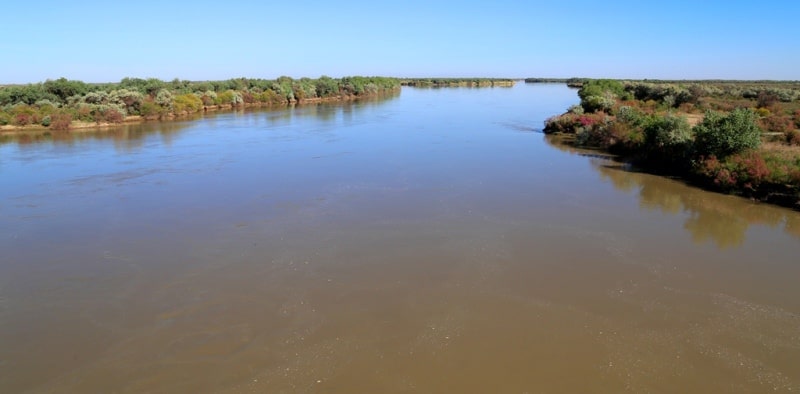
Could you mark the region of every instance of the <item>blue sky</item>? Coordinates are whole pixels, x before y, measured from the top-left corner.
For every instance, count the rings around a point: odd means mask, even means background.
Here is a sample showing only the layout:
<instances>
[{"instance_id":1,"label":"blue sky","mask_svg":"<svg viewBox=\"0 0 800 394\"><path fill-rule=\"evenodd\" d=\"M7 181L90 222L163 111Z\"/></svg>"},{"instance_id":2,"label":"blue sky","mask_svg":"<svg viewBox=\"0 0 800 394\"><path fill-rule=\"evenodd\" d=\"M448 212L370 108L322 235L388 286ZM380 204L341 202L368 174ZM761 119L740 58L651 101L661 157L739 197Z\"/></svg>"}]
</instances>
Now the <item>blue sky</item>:
<instances>
[{"instance_id":1,"label":"blue sky","mask_svg":"<svg viewBox=\"0 0 800 394\"><path fill-rule=\"evenodd\" d=\"M593 77L681 79L800 79L800 1L581 1L416 1L393 2L369 1L149 1L111 2L107 1L12 1L5 5L0 30L0 83L28 83L63 77L91 82L114 82L126 77L201 80L218 80L239 77L257 78L374 75L406 77Z\"/></svg>"}]
</instances>

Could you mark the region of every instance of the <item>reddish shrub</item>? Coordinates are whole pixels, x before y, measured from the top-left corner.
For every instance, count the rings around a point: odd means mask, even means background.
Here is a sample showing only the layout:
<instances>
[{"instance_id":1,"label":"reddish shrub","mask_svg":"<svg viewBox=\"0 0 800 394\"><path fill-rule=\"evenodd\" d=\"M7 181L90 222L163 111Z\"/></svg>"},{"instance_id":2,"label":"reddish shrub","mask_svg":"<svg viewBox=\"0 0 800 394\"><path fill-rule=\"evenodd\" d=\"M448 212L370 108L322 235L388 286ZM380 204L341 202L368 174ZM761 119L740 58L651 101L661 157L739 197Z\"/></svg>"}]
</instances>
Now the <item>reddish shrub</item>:
<instances>
[{"instance_id":1,"label":"reddish shrub","mask_svg":"<svg viewBox=\"0 0 800 394\"><path fill-rule=\"evenodd\" d=\"M737 171L737 176L741 182L743 182L745 187L752 190L770 177L770 171L763 157L758 152L750 152L743 154L734 156L731 160Z\"/></svg>"},{"instance_id":2,"label":"reddish shrub","mask_svg":"<svg viewBox=\"0 0 800 394\"><path fill-rule=\"evenodd\" d=\"M72 115L65 113L56 113L51 116L51 124L50 128L56 130L68 130L70 127L72 119Z\"/></svg>"},{"instance_id":3,"label":"reddish shrub","mask_svg":"<svg viewBox=\"0 0 800 394\"><path fill-rule=\"evenodd\" d=\"M247 91L243 91L242 94L242 98L244 103L249 104L251 104L257 101L254 95Z\"/></svg>"},{"instance_id":4,"label":"reddish shrub","mask_svg":"<svg viewBox=\"0 0 800 394\"><path fill-rule=\"evenodd\" d=\"M590 115L583 115L579 116L578 121L581 125L585 127L594 125L594 124L598 123L598 120L596 116Z\"/></svg>"},{"instance_id":5,"label":"reddish shrub","mask_svg":"<svg viewBox=\"0 0 800 394\"><path fill-rule=\"evenodd\" d=\"M788 131L792 129L792 123L791 119L787 116L779 115L770 115L759 120L763 129L774 132L779 132L783 133Z\"/></svg>"},{"instance_id":6,"label":"reddish shrub","mask_svg":"<svg viewBox=\"0 0 800 394\"><path fill-rule=\"evenodd\" d=\"M578 116L571 113L564 114L552 117L546 120L544 131L546 133L575 133L579 123L577 122Z\"/></svg>"},{"instance_id":7,"label":"reddish shrub","mask_svg":"<svg viewBox=\"0 0 800 394\"><path fill-rule=\"evenodd\" d=\"M732 187L737 184L736 174L728 170L729 169L721 168L716 174L714 178L714 183L719 186L724 188L728 188Z\"/></svg>"},{"instance_id":8,"label":"reddish shrub","mask_svg":"<svg viewBox=\"0 0 800 394\"><path fill-rule=\"evenodd\" d=\"M108 122L113 123L120 123L124 121L124 116L117 110L113 108L111 108L106 110L103 114L103 119Z\"/></svg>"},{"instance_id":9,"label":"reddish shrub","mask_svg":"<svg viewBox=\"0 0 800 394\"><path fill-rule=\"evenodd\" d=\"M14 124L20 126L25 126L32 123L32 120L30 115L26 113L20 113L14 116Z\"/></svg>"}]
</instances>

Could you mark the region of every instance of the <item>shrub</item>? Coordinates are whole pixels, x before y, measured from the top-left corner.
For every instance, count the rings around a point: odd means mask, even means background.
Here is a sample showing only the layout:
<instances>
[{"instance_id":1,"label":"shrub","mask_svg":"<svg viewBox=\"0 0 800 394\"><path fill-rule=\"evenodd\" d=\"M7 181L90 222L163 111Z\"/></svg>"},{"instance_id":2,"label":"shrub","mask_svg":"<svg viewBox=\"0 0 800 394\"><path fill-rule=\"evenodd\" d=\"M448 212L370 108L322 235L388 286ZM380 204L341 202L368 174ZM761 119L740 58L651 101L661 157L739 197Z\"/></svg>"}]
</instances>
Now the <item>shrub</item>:
<instances>
[{"instance_id":1,"label":"shrub","mask_svg":"<svg viewBox=\"0 0 800 394\"><path fill-rule=\"evenodd\" d=\"M201 97L201 101L203 102L203 105L213 105L215 102L216 97L217 99L217 93L213 91L209 90L208 90L203 93Z\"/></svg>"},{"instance_id":2,"label":"shrub","mask_svg":"<svg viewBox=\"0 0 800 394\"><path fill-rule=\"evenodd\" d=\"M702 158L698 163L696 169L697 174L711 181L715 185L721 189L726 190L736 185L736 178L735 174L725 167L724 163L720 162L716 156L712 155L706 158Z\"/></svg>"},{"instance_id":3,"label":"shrub","mask_svg":"<svg viewBox=\"0 0 800 394\"><path fill-rule=\"evenodd\" d=\"M577 121L578 115L567 113L549 118L545 121L545 125L543 132L547 134L556 133L575 133L577 125Z\"/></svg>"},{"instance_id":4,"label":"shrub","mask_svg":"<svg viewBox=\"0 0 800 394\"><path fill-rule=\"evenodd\" d=\"M87 93L83 98L83 102L91 104L104 104L109 102L109 96L107 92L103 91L93 92Z\"/></svg>"},{"instance_id":5,"label":"shrub","mask_svg":"<svg viewBox=\"0 0 800 394\"><path fill-rule=\"evenodd\" d=\"M157 116L161 116L165 110L164 108L158 105L154 100L150 99L146 99L141 103L140 110L140 115L147 117Z\"/></svg>"},{"instance_id":6,"label":"shrub","mask_svg":"<svg viewBox=\"0 0 800 394\"><path fill-rule=\"evenodd\" d=\"M64 112L60 112L52 115L51 118L51 129L58 130L68 130L71 124L72 120L72 116L68 113Z\"/></svg>"},{"instance_id":7,"label":"shrub","mask_svg":"<svg viewBox=\"0 0 800 394\"><path fill-rule=\"evenodd\" d=\"M41 125L45 127L49 127L51 124L51 116L49 115L47 115L43 117L40 123Z\"/></svg>"},{"instance_id":8,"label":"shrub","mask_svg":"<svg viewBox=\"0 0 800 394\"><path fill-rule=\"evenodd\" d=\"M568 112L574 114L578 115L582 115L584 112L583 107L579 105L574 105L570 107L569 106Z\"/></svg>"},{"instance_id":9,"label":"shrub","mask_svg":"<svg viewBox=\"0 0 800 394\"><path fill-rule=\"evenodd\" d=\"M609 127L611 123L608 116L602 113L596 113L594 114L586 114L578 116L573 124L574 133L576 134L576 144L583 146L608 148L615 140L612 135Z\"/></svg>"},{"instance_id":10,"label":"shrub","mask_svg":"<svg viewBox=\"0 0 800 394\"><path fill-rule=\"evenodd\" d=\"M757 108L755 111L758 116L763 117L767 117L771 115L771 111L769 109L761 107L762 108Z\"/></svg>"},{"instance_id":11,"label":"shrub","mask_svg":"<svg viewBox=\"0 0 800 394\"><path fill-rule=\"evenodd\" d=\"M95 119L93 115L93 111L91 106L86 104L80 104L76 110L76 115L78 120L85 121L92 121Z\"/></svg>"},{"instance_id":12,"label":"shrub","mask_svg":"<svg viewBox=\"0 0 800 394\"><path fill-rule=\"evenodd\" d=\"M786 140L787 144L794 146L800 146L800 131L796 130L791 130L786 132Z\"/></svg>"},{"instance_id":13,"label":"shrub","mask_svg":"<svg viewBox=\"0 0 800 394\"><path fill-rule=\"evenodd\" d=\"M612 153L623 154L634 154L639 152L644 143L645 138L641 128L626 122L620 121L618 117L616 121L612 122L609 126L609 149Z\"/></svg>"},{"instance_id":14,"label":"shrub","mask_svg":"<svg viewBox=\"0 0 800 394\"><path fill-rule=\"evenodd\" d=\"M644 122L644 127L645 143L657 149L665 149L675 146L684 145L691 141L693 136L690 126L685 118L669 114L665 116L654 115L647 118Z\"/></svg>"},{"instance_id":15,"label":"shrub","mask_svg":"<svg viewBox=\"0 0 800 394\"><path fill-rule=\"evenodd\" d=\"M762 91L757 94L757 107L762 108L768 108L772 106L777 103L779 99L778 95L772 92Z\"/></svg>"},{"instance_id":16,"label":"shrub","mask_svg":"<svg viewBox=\"0 0 800 394\"><path fill-rule=\"evenodd\" d=\"M236 91L232 91L231 100L231 104L235 106L237 106L243 104L244 102L243 96L241 92Z\"/></svg>"},{"instance_id":17,"label":"shrub","mask_svg":"<svg viewBox=\"0 0 800 394\"><path fill-rule=\"evenodd\" d=\"M162 89L158 91L155 97L155 103L164 108L171 110L173 105L173 95L168 89Z\"/></svg>"},{"instance_id":18,"label":"shrub","mask_svg":"<svg viewBox=\"0 0 800 394\"><path fill-rule=\"evenodd\" d=\"M29 114L23 113L19 113L15 115L13 123L18 126L25 126L31 123L31 117Z\"/></svg>"},{"instance_id":19,"label":"shrub","mask_svg":"<svg viewBox=\"0 0 800 394\"><path fill-rule=\"evenodd\" d=\"M589 97L594 96L602 97L609 94L613 97L621 98L627 95L625 91L625 87L620 81L607 79L598 79L594 80L589 80L585 81L578 94L582 101Z\"/></svg>"},{"instance_id":20,"label":"shrub","mask_svg":"<svg viewBox=\"0 0 800 394\"><path fill-rule=\"evenodd\" d=\"M725 115L710 111L706 112L704 120L694 127L695 141L695 147L700 155L708 156L713 155L721 159L730 155L750 149L756 149L760 144L760 131L755 122L756 116L753 111L746 109L737 109Z\"/></svg>"},{"instance_id":21,"label":"shrub","mask_svg":"<svg viewBox=\"0 0 800 394\"><path fill-rule=\"evenodd\" d=\"M604 111L609 112L613 107L615 103L613 94L607 93L601 96L597 95L588 96L581 100L581 105L585 111L590 113L600 111Z\"/></svg>"},{"instance_id":22,"label":"shrub","mask_svg":"<svg viewBox=\"0 0 800 394\"><path fill-rule=\"evenodd\" d=\"M233 99L233 92L232 90L228 90L224 92L222 92L217 94L216 98L214 100L215 104L219 105L226 104L231 104Z\"/></svg>"},{"instance_id":23,"label":"shrub","mask_svg":"<svg viewBox=\"0 0 800 394\"><path fill-rule=\"evenodd\" d=\"M337 81L327 76L321 76L315 83L316 93L321 97L328 97L332 96L337 95L339 91L339 87Z\"/></svg>"},{"instance_id":24,"label":"shrub","mask_svg":"<svg viewBox=\"0 0 800 394\"><path fill-rule=\"evenodd\" d=\"M793 125L792 121L788 116L782 115L773 115L760 119L760 123L764 129L769 131L774 132L784 133L792 129Z\"/></svg>"},{"instance_id":25,"label":"shrub","mask_svg":"<svg viewBox=\"0 0 800 394\"><path fill-rule=\"evenodd\" d=\"M666 116L652 115L647 117L641 121L641 126L644 136L644 149L640 154L640 159L648 162L663 171L680 172L690 167L693 135L690 126L685 118L667 114Z\"/></svg>"},{"instance_id":26,"label":"shrub","mask_svg":"<svg viewBox=\"0 0 800 394\"><path fill-rule=\"evenodd\" d=\"M102 115L102 119L110 123L120 123L124 121L125 115L119 110L116 108L110 107L103 110Z\"/></svg>"},{"instance_id":27,"label":"shrub","mask_svg":"<svg viewBox=\"0 0 800 394\"><path fill-rule=\"evenodd\" d=\"M767 180L770 175L770 171L763 157L757 152L751 152L753 151L735 155L730 158L729 163L730 171L736 174L737 181L743 188L751 191L755 191L761 183Z\"/></svg>"},{"instance_id":28,"label":"shrub","mask_svg":"<svg viewBox=\"0 0 800 394\"><path fill-rule=\"evenodd\" d=\"M278 93L270 89L264 90L259 96L259 101L267 103L276 104L281 104L285 103L285 99L281 97Z\"/></svg>"},{"instance_id":29,"label":"shrub","mask_svg":"<svg viewBox=\"0 0 800 394\"><path fill-rule=\"evenodd\" d=\"M173 101L173 109L176 113L183 112L190 112L188 113L196 112L202 109L203 103L200 98L193 94L184 94L175 97Z\"/></svg>"},{"instance_id":30,"label":"shrub","mask_svg":"<svg viewBox=\"0 0 800 394\"><path fill-rule=\"evenodd\" d=\"M616 115L616 119L621 122L627 123L633 126L640 125L644 119L644 116L641 112L634 108L629 106L622 106L618 108Z\"/></svg>"},{"instance_id":31,"label":"shrub","mask_svg":"<svg viewBox=\"0 0 800 394\"><path fill-rule=\"evenodd\" d=\"M139 114L142 101L144 100L143 94L137 91L125 89L118 89L111 92L109 95L110 102L121 106L130 114Z\"/></svg>"}]
</instances>

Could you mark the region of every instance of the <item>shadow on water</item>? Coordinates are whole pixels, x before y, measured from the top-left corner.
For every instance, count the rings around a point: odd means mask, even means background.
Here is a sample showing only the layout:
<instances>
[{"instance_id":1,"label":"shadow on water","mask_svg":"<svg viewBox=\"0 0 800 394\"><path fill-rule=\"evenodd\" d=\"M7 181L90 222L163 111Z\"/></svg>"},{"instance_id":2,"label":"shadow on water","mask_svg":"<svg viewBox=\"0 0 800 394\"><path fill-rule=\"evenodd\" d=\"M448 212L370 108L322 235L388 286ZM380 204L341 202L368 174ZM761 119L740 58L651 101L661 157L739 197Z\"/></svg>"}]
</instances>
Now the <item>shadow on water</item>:
<instances>
[{"instance_id":1,"label":"shadow on water","mask_svg":"<svg viewBox=\"0 0 800 394\"><path fill-rule=\"evenodd\" d=\"M590 157L592 161L592 167L598 171L602 179L610 183L618 190L630 193L638 193L639 205L642 210L655 211L673 215L684 214L688 215L683 226L691 235L693 241L698 244L711 243L721 249L740 247L745 241L749 227L759 225L774 228L782 228L784 232L796 238L800 238L800 214L791 210L753 202L743 198L711 192L688 186L680 181L637 171L624 163L615 162L612 157L598 151L582 150L546 136L547 143L560 150L570 153Z\"/></svg>"}]
</instances>

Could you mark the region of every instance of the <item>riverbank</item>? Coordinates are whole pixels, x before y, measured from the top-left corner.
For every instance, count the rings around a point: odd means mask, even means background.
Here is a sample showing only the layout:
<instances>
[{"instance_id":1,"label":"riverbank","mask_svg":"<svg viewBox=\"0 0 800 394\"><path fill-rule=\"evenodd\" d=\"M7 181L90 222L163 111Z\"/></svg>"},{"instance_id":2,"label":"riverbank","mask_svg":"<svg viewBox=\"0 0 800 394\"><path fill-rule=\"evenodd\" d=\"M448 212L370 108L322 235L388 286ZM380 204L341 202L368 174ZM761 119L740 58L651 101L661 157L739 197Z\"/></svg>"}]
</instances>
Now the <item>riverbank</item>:
<instances>
[{"instance_id":1,"label":"riverbank","mask_svg":"<svg viewBox=\"0 0 800 394\"><path fill-rule=\"evenodd\" d=\"M751 83L716 85L629 82L606 80L587 80L579 92L581 103L562 114L548 119L544 129L545 134L561 135L564 143L595 149L612 154L648 172L680 178L695 186L709 190L738 195L755 200L800 209L800 130L800 91L796 83L758 85Z\"/></svg>"},{"instance_id":2,"label":"riverbank","mask_svg":"<svg viewBox=\"0 0 800 394\"><path fill-rule=\"evenodd\" d=\"M185 110L178 113L171 112L147 116L137 115L129 115L115 122L101 121L71 121L67 128L56 129L39 124L15 125L0 125L0 137L6 136L11 137L22 134L29 135L42 135L54 132L81 132L99 130L118 127L122 125L143 123L151 121L174 120L185 119L203 113L253 108L276 108L299 105L299 106L373 99L399 93L399 88L367 95L343 95L323 98L319 97L275 103L271 102L257 102L233 104L205 105L201 108L192 112Z\"/></svg>"},{"instance_id":3,"label":"riverbank","mask_svg":"<svg viewBox=\"0 0 800 394\"><path fill-rule=\"evenodd\" d=\"M357 100L361 98L374 97L399 91L401 85L399 79L382 77L345 77L336 79L323 76L317 79L281 77L275 80L241 78L224 81L182 81L178 79L169 82L153 79L126 78L118 83L91 84L63 79L28 85L0 86L0 133L29 133L111 127L120 124L179 118L197 113L236 108L259 107L274 107Z\"/></svg>"}]
</instances>

